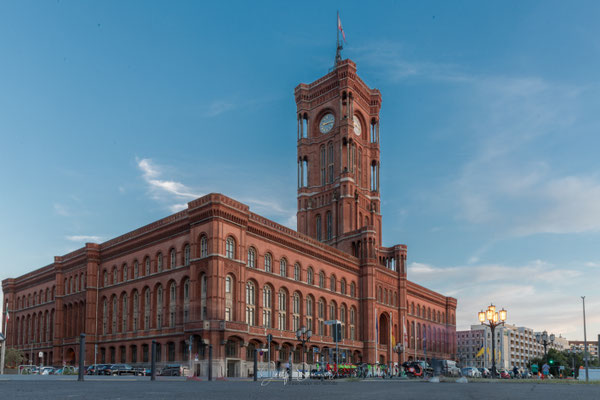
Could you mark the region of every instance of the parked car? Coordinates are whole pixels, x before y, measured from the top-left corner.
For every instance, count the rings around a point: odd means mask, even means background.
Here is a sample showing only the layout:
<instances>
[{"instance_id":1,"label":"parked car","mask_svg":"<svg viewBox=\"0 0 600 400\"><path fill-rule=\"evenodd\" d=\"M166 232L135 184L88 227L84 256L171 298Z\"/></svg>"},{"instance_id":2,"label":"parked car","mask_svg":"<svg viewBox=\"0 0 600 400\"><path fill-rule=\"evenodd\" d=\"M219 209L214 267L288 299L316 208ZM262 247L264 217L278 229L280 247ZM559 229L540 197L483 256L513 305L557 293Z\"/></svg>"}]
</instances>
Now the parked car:
<instances>
[{"instance_id":1,"label":"parked car","mask_svg":"<svg viewBox=\"0 0 600 400\"><path fill-rule=\"evenodd\" d=\"M41 370L40 374L43 375L52 375L54 374L55 368L51 366L45 366L41 368Z\"/></svg>"},{"instance_id":2,"label":"parked car","mask_svg":"<svg viewBox=\"0 0 600 400\"><path fill-rule=\"evenodd\" d=\"M481 375L483 378L487 378L491 377L491 373L490 370L484 367L480 368L478 368L478 369L481 374Z\"/></svg>"},{"instance_id":3,"label":"parked car","mask_svg":"<svg viewBox=\"0 0 600 400\"><path fill-rule=\"evenodd\" d=\"M474 367L462 367L461 372L462 376L473 378L481 378L482 376L481 372L476 368Z\"/></svg>"},{"instance_id":4,"label":"parked car","mask_svg":"<svg viewBox=\"0 0 600 400\"><path fill-rule=\"evenodd\" d=\"M182 373L180 365L168 365L162 369L159 374L161 376L181 376Z\"/></svg>"},{"instance_id":5,"label":"parked car","mask_svg":"<svg viewBox=\"0 0 600 400\"><path fill-rule=\"evenodd\" d=\"M457 366L455 361L451 360L441 360L442 364L442 370L445 376L450 376L456 377L460 376L460 370Z\"/></svg>"},{"instance_id":6,"label":"parked car","mask_svg":"<svg viewBox=\"0 0 600 400\"><path fill-rule=\"evenodd\" d=\"M105 373L101 372L110 366L110 364L93 364L95 365L90 365L86 370L86 374L89 375L100 375Z\"/></svg>"},{"instance_id":7,"label":"parked car","mask_svg":"<svg viewBox=\"0 0 600 400\"><path fill-rule=\"evenodd\" d=\"M119 375L137 375L137 371L133 369L134 368L130 365L126 364L114 364L109 367L110 372L109 374L114 376Z\"/></svg>"}]
</instances>

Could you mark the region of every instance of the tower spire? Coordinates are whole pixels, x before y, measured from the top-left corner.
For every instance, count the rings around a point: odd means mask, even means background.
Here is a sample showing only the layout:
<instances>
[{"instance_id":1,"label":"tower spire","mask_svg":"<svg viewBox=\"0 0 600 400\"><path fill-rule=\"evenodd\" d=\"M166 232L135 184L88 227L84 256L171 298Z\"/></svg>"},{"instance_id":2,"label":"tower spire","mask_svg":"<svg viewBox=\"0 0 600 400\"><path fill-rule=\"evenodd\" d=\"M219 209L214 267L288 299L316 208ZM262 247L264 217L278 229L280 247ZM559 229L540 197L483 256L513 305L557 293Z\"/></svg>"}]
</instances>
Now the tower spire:
<instances>
[{"instance_id":1,"label":"tower spire","mask_svg":"<svg viewBox=\"0 0 600 400\"><path fill-rule=\"evenodd\" d=\"M339 10L337 13L337 31L336 50L336 54L333 68L334 70L342 59L341 56L341 51L343 48L343 44L340 40L340 33L341 31L343 41L345 42L345 33L343 29L339 15Z\"/></svg>"}]
</instances>

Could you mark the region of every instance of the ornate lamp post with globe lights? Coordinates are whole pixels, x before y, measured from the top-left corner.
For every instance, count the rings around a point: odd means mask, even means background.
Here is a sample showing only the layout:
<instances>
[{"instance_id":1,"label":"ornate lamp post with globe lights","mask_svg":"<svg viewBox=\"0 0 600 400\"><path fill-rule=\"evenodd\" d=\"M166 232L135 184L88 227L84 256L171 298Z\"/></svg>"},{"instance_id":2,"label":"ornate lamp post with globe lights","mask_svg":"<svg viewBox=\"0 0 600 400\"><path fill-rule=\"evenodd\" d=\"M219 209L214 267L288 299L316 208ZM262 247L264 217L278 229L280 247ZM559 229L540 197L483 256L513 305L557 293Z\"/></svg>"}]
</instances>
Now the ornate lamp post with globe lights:
<instances>
[{"instance_id":1,"label":"ornate lamp post with globe lights","mask_svg":"<svg viewBox=\"0 0 600 400\"><path fill-rule=\"evenodd\" d=\"M492 341L492 378L496 378L495 353L495 328L500 325L504 325L505 321L507 317L507 311L503 309L499 311L496 311L496 307L492 303L486 310L478 313L479 320L482 325L490 327L491 331Z\"/></svg>"},{"instance_id":2,"label":"ornate lamp post with globe lights","mask_svg":"<svg viewBox=\"0 0 600 400\"><path fill-rule=\"evenodd\" d=\"M296 334L297 340L302 342L302 364L303 362L302 371L302 377L304 380L305 374L304 357L305 349L305 345L310 339L312 335L312 331L311 330L307 330L305 326L302 326L301 328L296 331Z\"/></svg>"},{"instance_id":3,"label":"ornate lamp post with globe lights","mask_svg":"<svg viewBox=\"0 0 600 400\"><path fill-rule=\"evenodd\" d=\"M544 362L548 362L547 350L547 346L553 344L555 340L555 336L554 334L548 335L547 331L542 332L544 333L536 333L536 339L537 343L542 344L544 347Z\"/></svg>"}]
</instances>

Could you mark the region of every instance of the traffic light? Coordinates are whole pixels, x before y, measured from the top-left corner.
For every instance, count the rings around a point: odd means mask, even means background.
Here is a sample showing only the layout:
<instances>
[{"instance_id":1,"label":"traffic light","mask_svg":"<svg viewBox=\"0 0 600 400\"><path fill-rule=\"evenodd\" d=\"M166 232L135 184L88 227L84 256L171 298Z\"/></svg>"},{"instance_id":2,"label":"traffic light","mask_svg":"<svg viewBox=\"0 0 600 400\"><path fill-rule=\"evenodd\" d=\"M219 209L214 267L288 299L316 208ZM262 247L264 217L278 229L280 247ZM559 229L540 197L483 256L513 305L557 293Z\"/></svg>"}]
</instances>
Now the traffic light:
<instances>
[{"instance_id":1,"label":"traffic light","mask_svg":"<svg viewBox=\"0 0 600 400\"><path fill-rule=\"evenodd\" d=\"M551 366L554 365L554 361L555 360L551 359L550 358L549 363Z\"/></svg>"}]
</instances>

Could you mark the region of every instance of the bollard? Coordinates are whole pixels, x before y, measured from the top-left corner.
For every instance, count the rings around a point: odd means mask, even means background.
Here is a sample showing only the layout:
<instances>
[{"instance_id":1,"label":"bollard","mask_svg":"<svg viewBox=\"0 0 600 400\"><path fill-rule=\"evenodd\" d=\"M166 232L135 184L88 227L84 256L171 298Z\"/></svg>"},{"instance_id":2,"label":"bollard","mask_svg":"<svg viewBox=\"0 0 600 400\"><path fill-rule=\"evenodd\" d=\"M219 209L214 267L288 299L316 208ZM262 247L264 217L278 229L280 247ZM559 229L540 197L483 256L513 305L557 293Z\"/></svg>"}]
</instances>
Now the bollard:
<instances>
[{"instance_id":1,"label":"bollard","mask_svg":"<svg viewBox=\"0 0 600 400\"><path fill-rule=\"evenodd\" d=\"M257 379L258 369L257 370L258 354L258 349L254 349L254 374L253 379L256 383Z\"/></svg>"},{"instance_id":2,"label":"bollard","mask_svg":"<svg viewBox=\"0 0 600 400\"><path fill-rule=\"evenodd\" d=\"M80 337L80 347L79 362L78 381L84 381L84 376L85 354L85 334L81 332Z\"/></svg>"},{"instance_id":3,"label":"bollard","mask_svg":"<svg viewBox=\"0 0 600 400\"><path fill-rule=\"evenodd\" d=\"M209 345L209 350L208 348L209 353L209 357L208 374L208 380L211 381L212 381L212 345Z\"/></svg>"},{"instance_id":4,"label":"bollard","mask_svg":"<svg viewBox=\"0 0 600 400\"><path fill-rule=\"evenodd\" d=\"M289 363L289 377L288 379L290 383L292 382L293 370L293 360L291 355L290 354Z\"/></svg>"},{"instance_id":5,"label":"bollard","mask_svg":"<svg viewBox=\"0 0 600 400\"><path fill-rule=\"evenodd\" d=\"M151 352L151 381L155 381L156 377L156 341L152 339Z\"/></svg>"}]
</instances>

